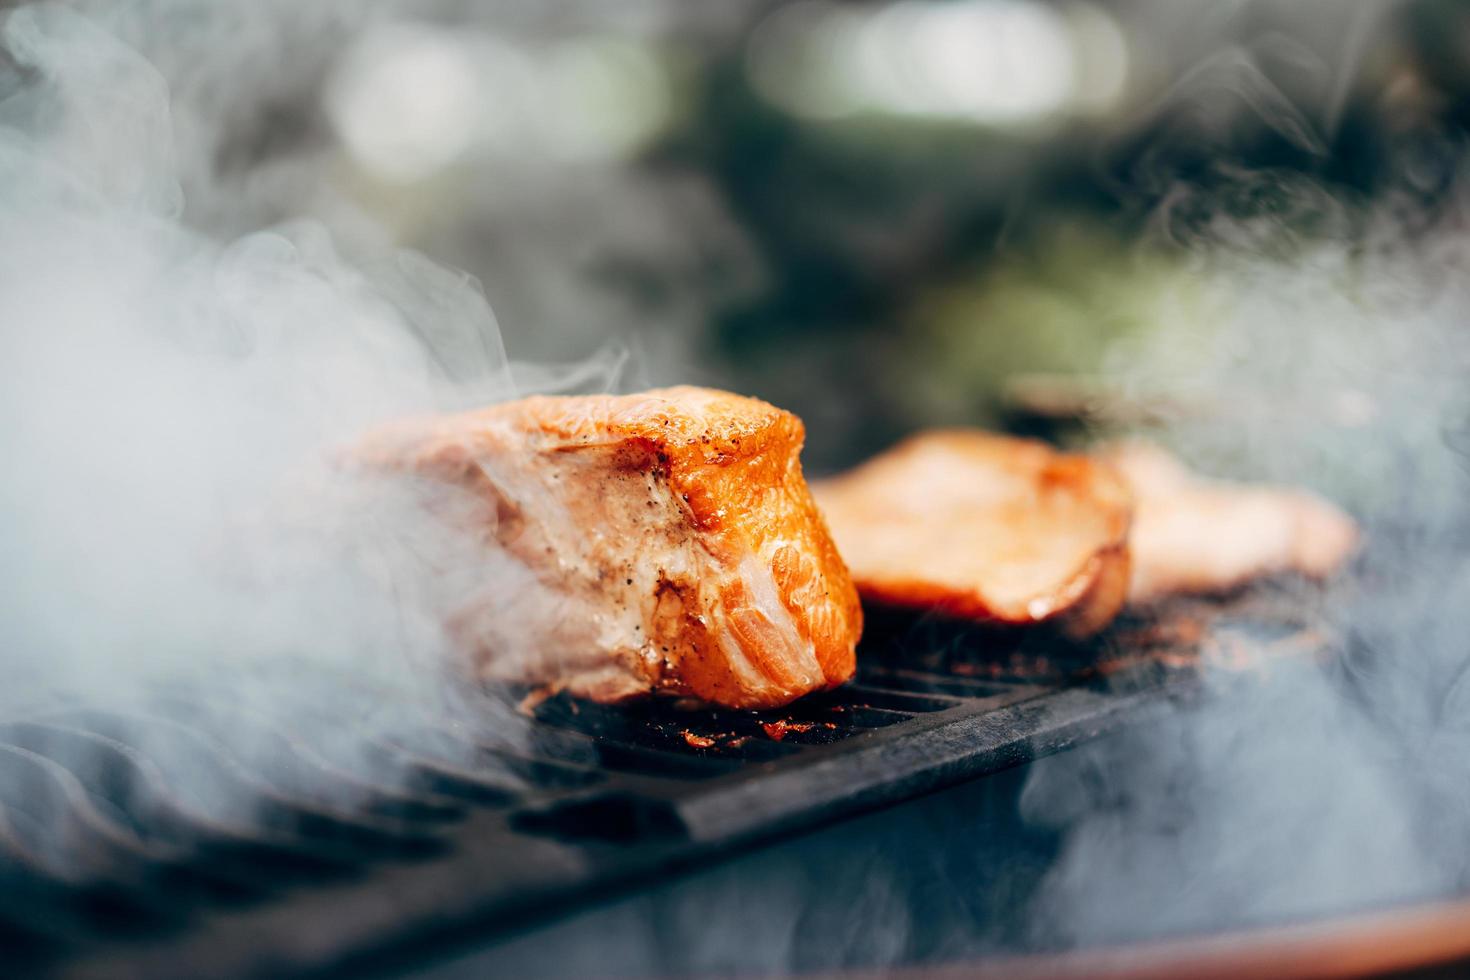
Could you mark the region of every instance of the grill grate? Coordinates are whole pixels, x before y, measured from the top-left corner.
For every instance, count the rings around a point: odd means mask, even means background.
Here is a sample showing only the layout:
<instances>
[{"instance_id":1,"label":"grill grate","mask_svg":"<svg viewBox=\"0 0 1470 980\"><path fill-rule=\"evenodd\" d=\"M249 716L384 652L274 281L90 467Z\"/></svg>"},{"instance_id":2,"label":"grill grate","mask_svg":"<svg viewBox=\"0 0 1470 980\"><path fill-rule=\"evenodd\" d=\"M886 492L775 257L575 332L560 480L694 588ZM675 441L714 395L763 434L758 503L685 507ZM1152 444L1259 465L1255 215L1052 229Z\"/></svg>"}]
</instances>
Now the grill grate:
<instances>
[{"instance_id":1,"label":"grill grate","mask_svg":"<svg viewBox=\"0 0 1470 980\"><path fill-rule=\"evenodd\" d=\"M1203 638L1223 635L1221 615L1260 643L1317 650L1323 643L1288 595L1261 591L1230 606L1179 605L1162 618L1120 625L1082 658L929 623L880 624L871 633L856 682L778 713L685 710L665 703L613 708L558 697L540 703L520 743L492 743L424 714L413 739L312 739L297 720L319 710L305 698L262 715L179 691L162 692L133 712L62 702L0 718L0 943L12 962L74 976L264 976L361 967L373 957L463 928L504 929L578 899L755 841L1028 761L1109 729L1191 686ZM236 758L224 733L247 729L271 764L265 772Z\"/></svg>"}]
</instances>

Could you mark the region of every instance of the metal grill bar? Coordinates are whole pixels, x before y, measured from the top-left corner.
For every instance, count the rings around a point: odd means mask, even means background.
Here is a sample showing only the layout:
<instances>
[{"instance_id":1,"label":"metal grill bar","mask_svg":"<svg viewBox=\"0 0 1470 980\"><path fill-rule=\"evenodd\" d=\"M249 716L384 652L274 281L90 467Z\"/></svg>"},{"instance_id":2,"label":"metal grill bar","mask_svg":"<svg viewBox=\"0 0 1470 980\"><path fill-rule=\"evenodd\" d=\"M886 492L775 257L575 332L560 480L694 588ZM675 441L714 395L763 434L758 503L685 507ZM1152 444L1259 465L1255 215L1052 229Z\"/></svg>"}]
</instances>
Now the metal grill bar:
<instances>
[{"instance_id":1,"label":"metal grill bar","mask_svg":"<svg viewBox=\"0 0 1470 980\"><path fill-rule=\"evenodd\" d=\"M1194 684L1193 649L1177 639L1206 633L1143 622L1123 625L1083 660L946 642L923 655L886 654L881 633L856 682L778 713L691 711L660 703L614 708L554 698L538 706L521 743L493 744L425 715L408 737L314 740L304 719L320 709L291 704L263 714L169 690L129 713L63 702L0 721L0 940L22 962L75 976L275 976L351 965L362 957L472 923L505 928L578 898L766 838L1029 761L1115 727ZM1234 621L1263 623L1272 644L1303 635L1289 604L1258 600ZM272 764L263 770L234 755L229 736L244 727Z\"/></svg>"}]
</instances>

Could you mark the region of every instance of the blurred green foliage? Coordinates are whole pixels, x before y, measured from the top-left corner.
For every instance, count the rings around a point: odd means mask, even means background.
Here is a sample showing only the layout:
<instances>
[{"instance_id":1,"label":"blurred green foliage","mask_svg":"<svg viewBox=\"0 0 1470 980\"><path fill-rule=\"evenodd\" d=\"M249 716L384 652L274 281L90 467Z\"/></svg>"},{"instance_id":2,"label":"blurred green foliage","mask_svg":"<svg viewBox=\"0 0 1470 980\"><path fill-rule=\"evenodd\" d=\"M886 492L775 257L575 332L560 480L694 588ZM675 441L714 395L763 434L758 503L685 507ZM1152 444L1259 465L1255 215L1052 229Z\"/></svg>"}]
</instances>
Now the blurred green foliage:
<instances>
[{"instance_id":1,"label":"blurred green foliage","mask_svg":"<svg viewBox=\"0 0 1470 980\"><path fill-rule=\"evenodd\" d=\"M894 394L903 399L909 419L949 424L1003 425L1008 407L1004 399L1007 381L1023 375L1078 376L1079 382L1101 370L1108 353L1120 343L1151 331L1199 328L1199 324L1158 322L1158 296L1179 293L1188 279L1178 258L1160 250L1133 247L1102 226L1084 221L1061 222L1025 250L1000 256L972 271L923 292L905 318L900 349L905 379Z\"/></svg>"}]
</instances>

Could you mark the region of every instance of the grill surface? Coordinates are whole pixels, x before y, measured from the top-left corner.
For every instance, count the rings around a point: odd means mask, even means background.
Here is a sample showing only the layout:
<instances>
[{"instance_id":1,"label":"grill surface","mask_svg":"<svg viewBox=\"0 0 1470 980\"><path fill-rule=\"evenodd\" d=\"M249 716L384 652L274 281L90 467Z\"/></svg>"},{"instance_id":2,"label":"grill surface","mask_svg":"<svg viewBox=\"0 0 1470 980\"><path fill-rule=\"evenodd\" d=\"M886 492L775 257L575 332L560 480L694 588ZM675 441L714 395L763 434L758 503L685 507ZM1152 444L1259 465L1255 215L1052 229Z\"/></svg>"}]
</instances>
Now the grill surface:
<instances>
[{"instance_id":1,"label":"grill surface","mask_svg":"<svg viewBox=\"0 0 1470 980\"><path fill-rule=\"evenodd\" d=\"M587 897L745 845L1032 760L1140 717L1149 707L1191 690L1201 654L1233 655L1232 637L1259 649L1316 651L1324 642L1293 597L1280 590L1261 590L1227 605L1179 604L1154 619L1123 622L1086 651L962 632L931 622L890 622L870 630L855 683L777 713L691 711L665 704L610 708L556 698L543 702L515 745L490 744L425 712L409 742L362 737L351 750L302 735L298 719L320 709L305 697L256 714L188 691L161 692L136 711L107 710L78 703L51 704L0 719L0 943L11 963L68 976L270 976L383 966L384 956L471 929L479 936L515 927ZM262 773L234 755L225 735L246 726L273 763Z\"/></svg>"}]
</instances>

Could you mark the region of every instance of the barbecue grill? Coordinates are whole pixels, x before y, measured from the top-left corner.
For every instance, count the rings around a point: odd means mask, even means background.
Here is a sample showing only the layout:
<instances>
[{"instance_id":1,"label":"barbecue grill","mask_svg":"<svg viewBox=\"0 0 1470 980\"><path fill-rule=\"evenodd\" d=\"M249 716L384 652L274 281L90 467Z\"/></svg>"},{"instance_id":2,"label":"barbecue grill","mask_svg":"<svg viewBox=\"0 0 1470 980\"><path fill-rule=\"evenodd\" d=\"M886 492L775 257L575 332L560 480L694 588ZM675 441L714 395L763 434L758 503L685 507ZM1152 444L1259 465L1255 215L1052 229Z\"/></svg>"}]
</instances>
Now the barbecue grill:
<instances>
[{"instance_id":1,"label":"barbecue grill","mask_svg":"<svg viewBox=\"0 0 1470 980\"><path fill-rule=\"evenodd\" d=\"M609 708L557 697L539 703L516 745L482 744L425 716L436 739L373 748L398 757L388 766L338 757L296 733L289 716L245 718L177 691L162 692L143 709L122 711L72 702L12 713L0 725L0 939L16 964L65 976L273 976L362 969L383 955L472 929L477 937L508 931L618 888L787 833L1012 767L1142 718L1151 707L1194 688L1198 659L1231 635L1283 651L1319 650L1324 638L1289 597L1262 590L1226 606L1178 603L1163 614L1121 623L1089 649L961 631L932 620L880 622L870 633L856 682L774 713L691 710L664 703ZM180 765L215 774L221 795L240 783L254 800L238 813L177 794L168 770ZM234 759L211 725L253 725L278 755L269 779Z\"/></svg>"}]
</instances>

